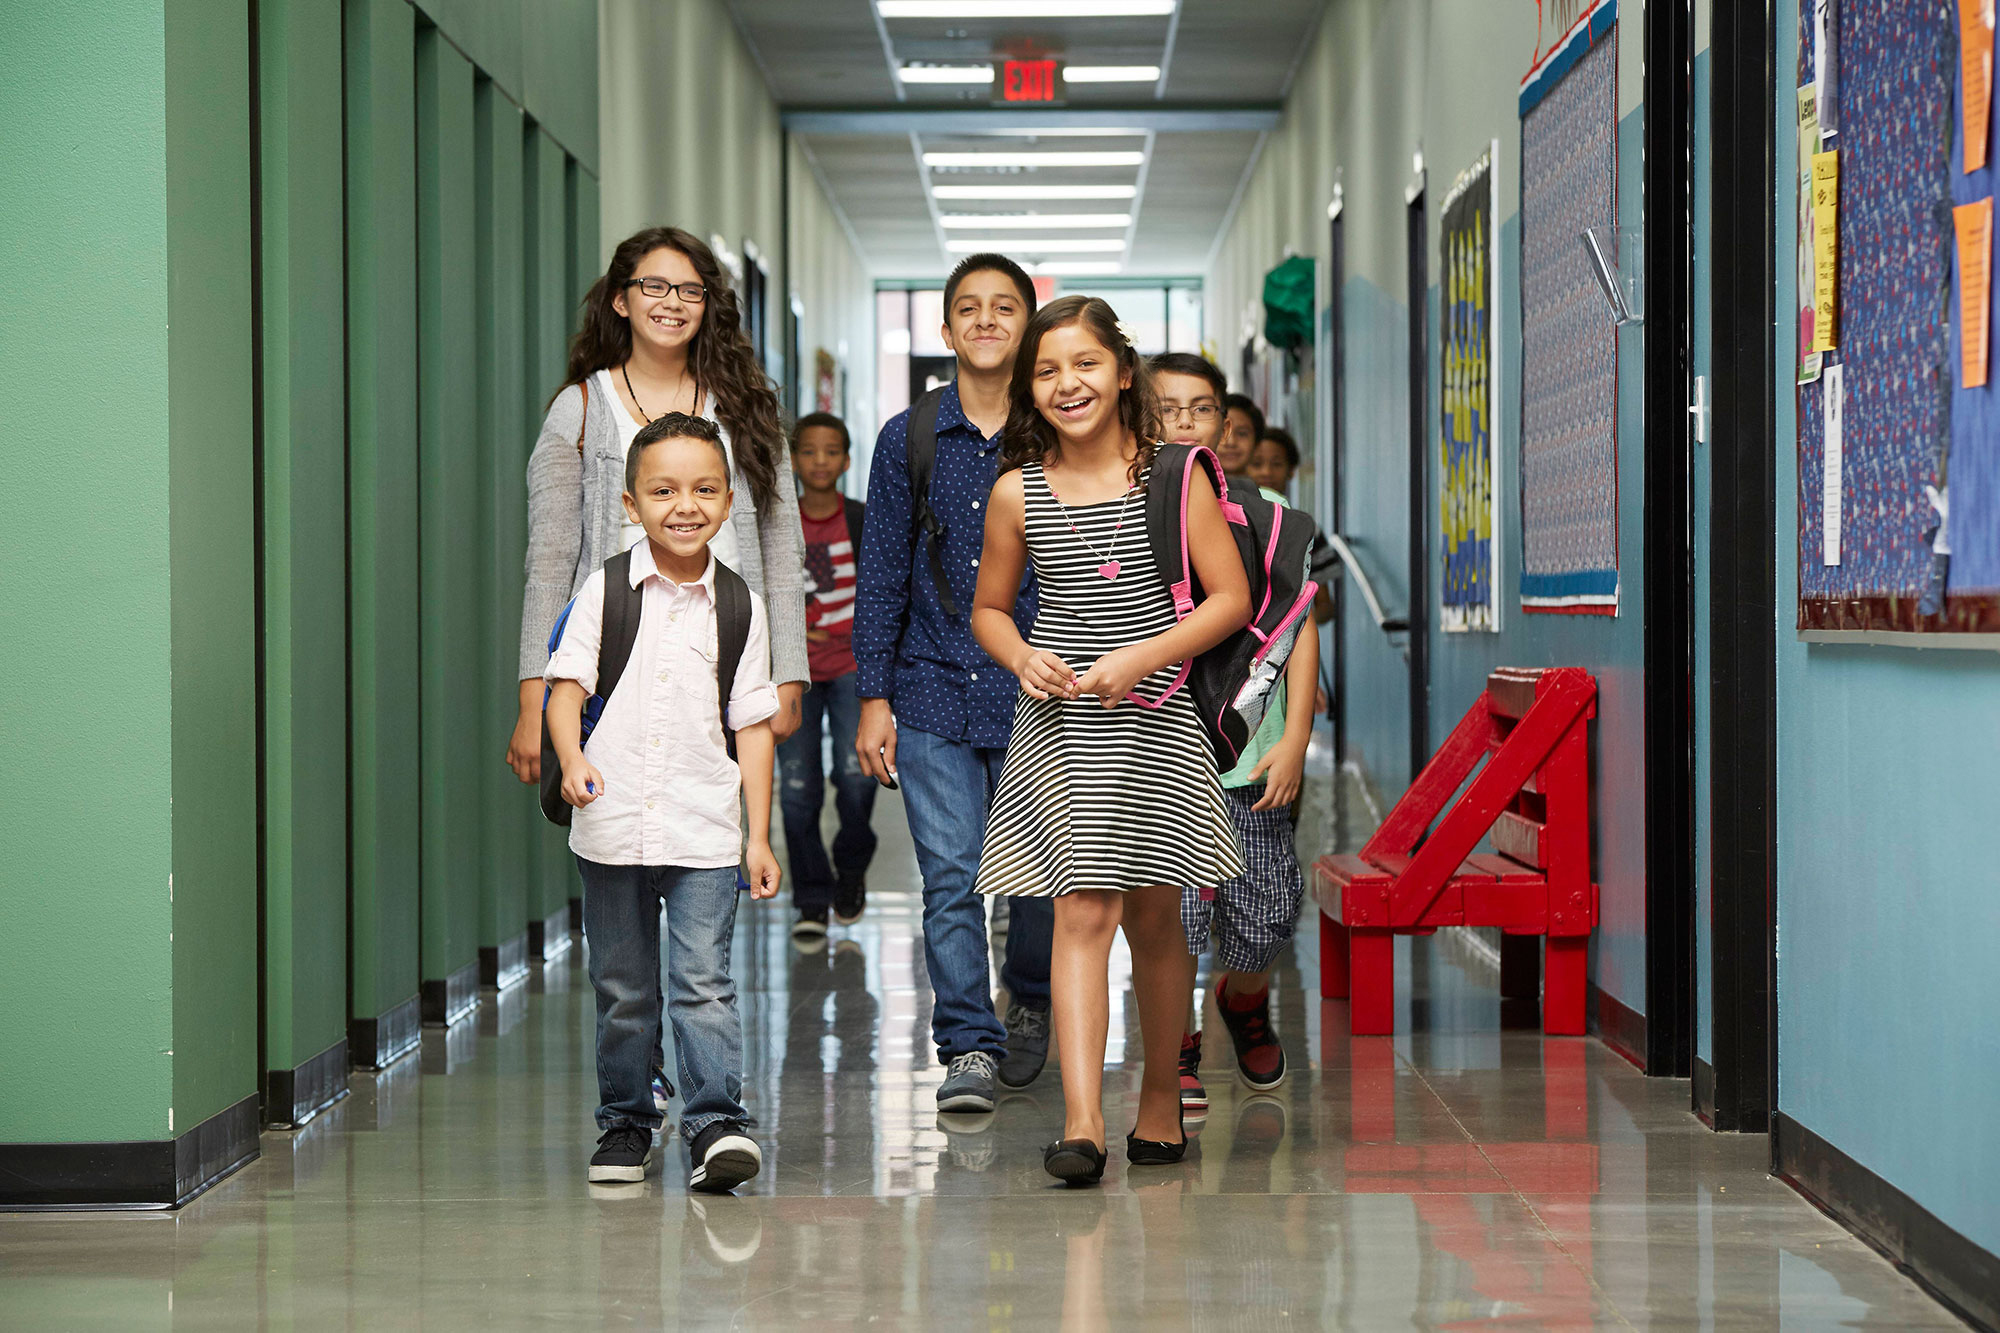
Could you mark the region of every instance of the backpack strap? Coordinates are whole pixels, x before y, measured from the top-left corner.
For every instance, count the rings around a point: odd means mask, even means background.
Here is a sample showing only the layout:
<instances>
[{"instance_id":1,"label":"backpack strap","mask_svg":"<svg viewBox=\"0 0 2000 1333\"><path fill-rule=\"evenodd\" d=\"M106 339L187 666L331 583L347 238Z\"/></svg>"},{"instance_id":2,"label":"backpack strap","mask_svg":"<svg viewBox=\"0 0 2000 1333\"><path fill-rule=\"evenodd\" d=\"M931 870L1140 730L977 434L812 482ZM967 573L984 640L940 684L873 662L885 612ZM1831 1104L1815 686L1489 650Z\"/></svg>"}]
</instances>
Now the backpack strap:
<instances>
[{"instance_id":1,"label":"backpack strap","mask_svg":"<svg viewBox=\"0 0 2000 1333\"><path fill-rule=\"evenodd\" d=\"M608 701L628 662L637 637L644 590L633 587L630 580L631 553L628 548L605 562L596 699ZM573 808L562 798L560 762L555 753L546 718L546 705L549 692L545 687L541 761L540 806L550 822L566 827L572 823ZM551 655L559 644L574 604L573 598L559 618L550 640Z\"/></svg>"},{"instance_id":2,"label":"backpack strap","mask_svg":"<svg viewBox=\"0 0 2000 1333\"><path fill-rule=\"evenodd\" d=\"M583 456L587 431L587 421L589 401L589 383L587 377L577 383L582 395L583 414L576 446L579 456Z\"/></svg>"},{"instance_id":3,"label":"backpack strap","mask_svg":"<svg viewBox=\"0 0 2000 1333\"><path fill-rule=\"evenodd\" d=\"M936 423L944 390L940 388L925 393L911 406L907 432L907 458L914 525L927 547L931 576L942 607L948 616L956 617L958 613L943 562L942 551L947 529L937 517L930 504L930 491L937 453Z\"/></svg>"},{"instance_id":4,"label":"backpack strap","mask_svg":"<svg viewBox=\"0 0 2000 1333\"><path fill-rule=\"evenodd\" d=\"M747 584L736 572L717 560L715 564L715 588L718 642L718 660L717 673L718 705L726 748L732 760L736 757L735 736L728 723L728 708L736 676L747 644L752 612L751 594Z\"/></svg>"},{"instance_id":5,"label":"backpack strap","mask_svg":"<svg viewBox=\"0 0 2000 1333\"><path fill-rule=\"evenodd\" d=\"M846 523L857 566L862 544L866 505L863 501L848 496L844 502Z\"/></svg>"},{"instance_id":6,"label":"backpack strap","mask_svg":"<svg viewBox=\"0 0 2000 1333\"><path fill-rule=\"evenodd\" d=\"M1229 507L1227 484L1215 455L1205 447L1162 443L1157 447L1150 471L1146 501L1148 537L1158 570L1170 579L1169 591L1174 601L1177 619L1185 619L1200 599L1199 583L1191 565L1187 512L1190 484L1196 467L1206 469L1227 515Z\"/></svg>"}]
</instances>

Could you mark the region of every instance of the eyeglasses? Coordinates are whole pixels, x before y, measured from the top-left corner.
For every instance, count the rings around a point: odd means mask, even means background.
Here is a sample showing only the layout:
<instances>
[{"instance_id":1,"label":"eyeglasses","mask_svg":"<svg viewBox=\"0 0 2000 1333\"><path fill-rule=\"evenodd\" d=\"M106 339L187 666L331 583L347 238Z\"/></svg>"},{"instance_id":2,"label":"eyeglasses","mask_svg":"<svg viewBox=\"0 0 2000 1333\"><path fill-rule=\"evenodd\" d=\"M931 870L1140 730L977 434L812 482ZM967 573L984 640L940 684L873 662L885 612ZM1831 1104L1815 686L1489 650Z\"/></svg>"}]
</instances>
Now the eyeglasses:
<instances>
[{"instance_id":1,"label":"eyeglasses","mask_svg":"<svg viewBox=\"0 0 2000 1333\"><path fill-rule=\"evenodd\" d=\"M638 286L647 297L662 298L673 292L677 292L685 304L700 304L705 300L706 289L703 284L692 282L675 284L658 277L633 278L626 283L627 287Z\"/></svg>"},{"instance_id":2,"label":"eyeglasses","mask_svg":"<svg viewBox=\"0 0 2000 1333\"><path fill-rule=\"evenodd\" d=\"M1220 417L1222 409L1214 403L1199 403L1185 406L1171 403L1160 403L1160 410L1163 417L1169 420L1176 420L1184 416L1195 422L1203 423L1213 422Z\"/></svg>"}]
</instances>

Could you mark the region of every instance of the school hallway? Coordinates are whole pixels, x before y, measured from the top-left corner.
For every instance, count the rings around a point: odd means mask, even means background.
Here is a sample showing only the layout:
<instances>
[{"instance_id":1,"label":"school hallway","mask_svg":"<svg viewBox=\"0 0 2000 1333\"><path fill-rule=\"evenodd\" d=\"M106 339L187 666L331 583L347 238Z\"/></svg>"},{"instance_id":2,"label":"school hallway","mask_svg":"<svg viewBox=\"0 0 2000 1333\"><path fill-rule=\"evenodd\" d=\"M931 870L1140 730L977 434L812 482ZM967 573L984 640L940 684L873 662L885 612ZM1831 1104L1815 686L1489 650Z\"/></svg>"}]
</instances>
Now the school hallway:
<instances>
[{"instance_id":1,"label":"school hallway","mask_svg":"<svg viewBox=\"0 0 2000 1333\"><path fill-rule=\"evenodd\" d=\"M1118 1147L1101 1190L1068 1191L1042 1172L1041 1149L1062 1123L1057 1065L988 1116L938 1114L914 859L894 796L877 818L884 835L865 918L811 953L793 947L782 905L741 902L736 950L746 1031L746 1087L766 1170L736 1197L690 1196L679 1138L663 1138L644 1184L588 1185L594 1008L580 943L509 990L486 993L473 1021L424 1033L420 1050L379 1073L352 1076L348 1095L296 1133L265 1133L260 1158L176 1212L0 1218L0 1323L11 1328L459 1327L573 1323L691 1328L1437 1328L1491 1322L1517 1327L1959 1327L1958 1322L1862 1243L1771 1176L1762 1138L1713 1135L1687 1111L1685 1085L1648 1078L1598 1041L1503 1028L1493 970L1442 935L1405 944L1397 1037L1349 1037L1343 1002L1318 1000L1312 919L1274 973L1274 1015L1292 1070L1275 1094L1245 1094L1210 1002L1204 1075L1213 1105L1181 1166L1127 1170ZM1137 1038L1122 942L1114 955L1106 1123L1115 1140L1130 1123ZM1310 788L1301 845L1336 837L1325 775ZM1366 802L1350 796L1341 827L1366 824Z\"/></svg>"}]
</instances>

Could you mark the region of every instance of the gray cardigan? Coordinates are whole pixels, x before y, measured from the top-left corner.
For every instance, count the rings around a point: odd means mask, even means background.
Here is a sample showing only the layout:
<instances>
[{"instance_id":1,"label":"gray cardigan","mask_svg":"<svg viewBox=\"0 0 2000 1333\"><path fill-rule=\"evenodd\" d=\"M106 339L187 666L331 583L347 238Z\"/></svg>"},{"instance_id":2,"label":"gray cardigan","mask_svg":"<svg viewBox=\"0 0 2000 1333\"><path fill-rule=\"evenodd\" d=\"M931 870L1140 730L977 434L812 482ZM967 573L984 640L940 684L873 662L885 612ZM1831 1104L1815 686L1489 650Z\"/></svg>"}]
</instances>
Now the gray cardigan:
<instances>
[{"instance_id":1,"label":"gray cardigan","mask_svg":"<svg viewBox=\"0 0 2000 1333\"><path fill-rule=\"evenodd\" d=\"M547 640L558 615L587 577L620 548L624 459L609 405L600 393L585 396L576 384L564 388L552 402L527 466L528 532L518 680L540 677L548 658ZM737 525L740 575L766 601L774 682L809 681L804 612L804 543L798 505L779 499L776 515L758 511L747 490L737 496L730 520Z\"/></svg>"}]
</instances>

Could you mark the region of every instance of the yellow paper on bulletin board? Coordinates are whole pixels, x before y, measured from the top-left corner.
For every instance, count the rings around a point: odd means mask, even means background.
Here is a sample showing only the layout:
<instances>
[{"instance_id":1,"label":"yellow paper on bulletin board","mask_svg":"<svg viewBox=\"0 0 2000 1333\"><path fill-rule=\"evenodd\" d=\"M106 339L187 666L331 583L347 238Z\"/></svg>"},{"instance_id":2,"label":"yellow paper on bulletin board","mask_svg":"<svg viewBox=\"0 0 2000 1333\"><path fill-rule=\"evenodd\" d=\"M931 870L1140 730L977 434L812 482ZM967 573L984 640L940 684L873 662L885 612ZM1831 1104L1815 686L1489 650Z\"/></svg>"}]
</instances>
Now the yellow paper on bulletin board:
<instances>
[{"instance_id":1,"label":"yellow paper on bulletin board","mask_svg":"<svg viewBox=\"0 0 2000 1333\"><path fill-rule=\"evenodd\" d=\"M1962 69L1961 74L1963 134L1963 171L1970 174L1985 165L1992 91L1994 30L1991 25L1992 0L1959 0Z\"/></svg>"},{"instance_id":2,"label":"yellow paper on bulletin board","mask_svg":"<svg viewBox=\"0 0 2000 1333\"><path fill-rule=\"evenodd\" d=\"M1993 201L1991 197L1953 208L1958 250L1959 308L1961 327L1961 388L1984 386L1988 380L1991 280L1990 265Z\"/></svg>"},{"instance_id":3,"label":"yellow paper on bulletin board","mask_svg":"<svg viewBox=\"0 0 2000 1333\"><path fill-rule=\"evenodd\" d=\"M1816 154L1812 161L1812 187L1814 266L1814 302L1815 324L1813 351L1825 352L1835 348L1838 211L1838 154L1836 150Z\"/></svg>"}]
</instances>

